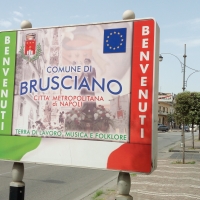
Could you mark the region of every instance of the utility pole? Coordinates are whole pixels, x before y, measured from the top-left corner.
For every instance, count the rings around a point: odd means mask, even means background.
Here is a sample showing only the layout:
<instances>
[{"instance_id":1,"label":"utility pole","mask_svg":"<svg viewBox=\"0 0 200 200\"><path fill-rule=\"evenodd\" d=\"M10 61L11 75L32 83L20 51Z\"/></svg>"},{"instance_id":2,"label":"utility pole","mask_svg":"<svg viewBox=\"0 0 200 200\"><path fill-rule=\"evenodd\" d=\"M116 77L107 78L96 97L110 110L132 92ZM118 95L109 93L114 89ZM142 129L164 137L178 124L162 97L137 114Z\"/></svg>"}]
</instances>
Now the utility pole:
<instances>
[{"instance_id":1,"label":"utility pole","mask_svg":"<svg viewBox=\"0 0 200 200\"><path fill-rule=\"evenodd\" d=\"M162 61L163 59L162 54L169 54L177 58L179 61L180 62L183 74L183 85L182 89L184 93L186 85L187 80L186 82L185 80L185 76L186 62L186 56L187 58L186 51L186 44L184 44L184 56L183 54L184 59L184 63L182 63L180 59L175 55L170 53L164 53L160 54L159 59L159 61ZM182 122L183 124L181 138L181 146L183 149L183 165L185 162L185 130L184 125L185 127L185 120L183 116L183 122ZM189 75L188 79L190 77ZM183 64L183 69L182 67ZM199 71L194 71L197 72ZM192 75L194 72L191 74Z\"/></svg>"},{"instance_id":2,"label":"utility pole","mask_svg":"<svg viewBox=\"0 0 200 200\"><path fill-rule=\"evenodd\" d=\"M185 120L183 116L183 120L182 135L182 140L183 154L183 159L182 157L183 161L183 164L185 164L185 130L184 125L185 127ZM184 56L183 54L184 59L183 74L183 89L182 87L184 93L185 89L185 74L186 60L187 55L186 54L186 43L184 46Z\"/></svg>"},{"instance_id":3,"label":"utility pole","mask_svg":"<svg viewBox=\"0 0 200 200\"><path fill-rule=\"evenodd\" d=\"M185 74L186 60L186 56L187 58L186 51L186 43L184 46L184 56L183 54L184 60L183 73L183 89L182 87L184 93L185 89Z\"/></svg>"}]
</instances>

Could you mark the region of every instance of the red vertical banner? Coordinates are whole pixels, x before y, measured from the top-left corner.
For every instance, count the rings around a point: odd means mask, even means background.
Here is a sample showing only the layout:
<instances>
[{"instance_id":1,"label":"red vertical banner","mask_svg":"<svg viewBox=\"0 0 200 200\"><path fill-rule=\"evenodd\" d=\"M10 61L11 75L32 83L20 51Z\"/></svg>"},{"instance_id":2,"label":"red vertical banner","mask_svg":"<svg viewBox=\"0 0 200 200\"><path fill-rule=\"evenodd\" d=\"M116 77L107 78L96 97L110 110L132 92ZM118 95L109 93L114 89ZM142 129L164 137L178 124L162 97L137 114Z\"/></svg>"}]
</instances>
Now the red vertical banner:
<instances>
[{"instance_id":1,"label":"red vertical banner","mask_svg":"<svg viewBox=\"0 0 200 200\"><path fill-rule=\"evenodd\" d=\"M139 172L150 173L155 166L152 149L153 129L153 108L154 86L154 78L155 68L154 64L155 50L155 30L156 22L152 19L147 20L134 21L133 24L132 64L131 79L131 88L130 121L130 134L129 143L124 144L110 154L107 167L110 169L123 169L127 171L132 171Z\"/></svg>"},{"instance_id":2,"label":"red vertical banner","mask_svg":"<svg viewBox=\"0 0 200 200\"><path fill-rule=\"evenodd\" d=\"M131 90L130 123L130 143L145 144L151 144L152 140L152 111L153 85L154 51L154 35L155 21L150 19L150 20L135 21L134 24L132 52L132 59Z\"/></svg>"}]
</instances>

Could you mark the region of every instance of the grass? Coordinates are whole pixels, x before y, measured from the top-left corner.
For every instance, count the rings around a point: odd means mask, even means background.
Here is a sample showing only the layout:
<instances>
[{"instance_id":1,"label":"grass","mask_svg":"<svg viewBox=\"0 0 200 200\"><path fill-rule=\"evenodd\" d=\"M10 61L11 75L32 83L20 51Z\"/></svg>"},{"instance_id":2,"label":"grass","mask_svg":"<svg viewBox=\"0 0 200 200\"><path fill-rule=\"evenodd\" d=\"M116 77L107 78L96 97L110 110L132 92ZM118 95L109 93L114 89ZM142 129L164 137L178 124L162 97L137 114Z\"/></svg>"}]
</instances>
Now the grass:
<instances>
[{"instance_id":1,"label":"grass","mask_svg":"<svg viewBox=\"0 0 200 200\"><path fill-rule=\"evenodd\" d=\"M114 192L116 190L112 189L107 189L108 192Z\"/></svg>"},{"instance_id":2,"label":"grass","mask_svg":"<svg viewBox=\"0 0 200 200\"><path fill-rule=\"evenodd\" d=\"M187 149L194 149L196 148L190 147Z\"/></svg>"},{"instance_id":3,"label":"grass","mask_svg":"<svg viewBox=\"0 0 200 200\"><path fill-rule=\"evenodd\" d=\"M94 200L96 199L97 200L96 198L102 195L103 193L103 191L101 190L100 190L96 191L96 192L92 198ZM97 199L100 200L102 199Z\"/></svg>"},{"instance_id":4,"label":"grass","mask_svg":"<svg viewBox=\"0 0 200 200\"><path fill-rule=\"evenodd\" d=\"M184 163L180 160L173 162L171 163L173 164L182 164ZM186 162L183 164L195 164L195 161L188 161L190 162Z\"/></svg>"},{"instance_id":5,"label":"grass","mask_svg":"<svg viewBox=\"0 0 200 200\"><path fill-rule=\"evenodd\" d=\"M134 176L133 177L138 175L134 173L130 173L130 176Z\"/></svg>"},{"instance_id":6,"label":"grass","mask_svg":"<svg viewBox=\"0 0 200 200\"><path fill-rule=\"evenodd\" d=\"M195 161L190 161L192 162L188 162L187 164L195 164Z\"/></svg>"},{"instance_id":7,"label":"grass","mask_svg":"<svg viewBox=\"0 0 200 200\"><path fill-rule=\"evenodd\" d=\"M169 151L170 152L174 149L172 148L170 148Z\"/></svg>"},{"instance_id":8,"label":"grass","mask_svg":"<svg viewBox=\"0 0 200 200\"><path fill-rule=\"evenodd\" d=\"M109 197L114 197L112 196L116 194L116 190L114 189L106 189L105 191L103 190L97 190L91 198L93 200L106 200L108 196Z\"/></svg>"}]
</instances>

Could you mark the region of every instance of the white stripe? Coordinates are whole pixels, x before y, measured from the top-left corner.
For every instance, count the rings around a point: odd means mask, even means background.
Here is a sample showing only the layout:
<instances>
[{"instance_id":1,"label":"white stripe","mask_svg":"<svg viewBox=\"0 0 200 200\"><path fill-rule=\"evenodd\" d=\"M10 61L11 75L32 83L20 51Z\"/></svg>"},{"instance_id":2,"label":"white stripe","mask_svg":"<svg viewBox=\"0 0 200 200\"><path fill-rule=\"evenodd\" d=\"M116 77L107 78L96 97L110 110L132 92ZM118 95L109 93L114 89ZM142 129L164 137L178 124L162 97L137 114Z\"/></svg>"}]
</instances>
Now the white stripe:
<instances>
[{"instance_id":1,"label":"white stripe","mask_svg":"<svg viewBox=\"0 0 200 200\"><path fill-rule=\"evenodd\" d=\"M191 165L195 166L193 165L198 166L196 165L200 166L199 161L195 161L195 164L181 164L183 163L177 164L172 164L170 163L175 161L171 160L172 161L168 164L171 165L183 165L181 166L186 165ZM169 160L157 160L158 165L165 165L168 163L164 163L162 162L167 162L168 161L169 163ZM160 163L158 162L161 161Z\"/></svg>"},{"instance_id":2,"label":"white stripe","mask_svg":"<svg viewBox=\"0 0 200 200\"><path fill-rule=\"evenodd\" d=\"M142 184L151 185L158 186L161 187L159 186L168 187L174 187L174 184L164 184L149 182L143 182L145 181L139 182L134 182L136 181L130 183L133 185L137 185L135 184L144 185ZM180 185L176 185L176 187L181 187L186 188L184 187L189 188L198 188L196 189L200 188L200 186L187 184L184 184Z\"/></svg>"},{"instance_id":3,"label":"white stripe","mask_svg":"<svg viewBox=\"0 0 200 200\"><path fill-rule=\"evenodd\" d=\"M153 175L149 175L148 179L149 178L151 177L152 178L160 178L165 179L163 178L170 179L178 179L182 180L187 179L189 180L200 181L200 179L197 179L189 177L180 177L182 178L178 177L174 177L164 176ZM147 175L137 175L137 177L146 178L147 178Z\"/></svg>"},{"instance_id":4,"label":"white stripe","mask_svg":"<svg viewBox=\"0 0 200 200\"><path fill-rule=\"evenodd\" d=\"M160 172L164 173L162 172L171 173L178 173L185 174L183 173L187 174L186 173L192 174L190 173L196 174L200 174L200 172L189 171L185 172L176 171L176 172L164 170L155 170L155 172Z\"/></svg>"},{"instance_id":5,"label":"white stripe","mask_svg":"<svg viewBox=\"0 0 200 200\"><path fill-rule=\"evenodd\" d=\"M200 170L200 166L199 168L195 167L175 167L164 165L159 165L158 168L162 168L160 167L165 168L177 169L175 168L180 169L178 168L185 169L196 169Z\"/></svg>"},{"instance_id":6,"label":"white stripe","mask_svg":"<svg viewBox=\"0 0 200 200\"><path fill-rule=\"evenodd\" d=\"M170 161L168 160L158 160L159 163L159 161L163 162Z\"/></svg>"},{"instance_id":7,"label":"white stripe","mask_svg":"<svg viewBox=\"0 0 200 200\"><path fill-rule=\"evenodd\" d=\"M200 196L190 194L184 193L173 193L175 194L169 193L162 193L150 192L142 190L131 190L131 192L137 192L135 193L145 194L159 196L163 196L170 197L168 196L176 197L181 196L189 198L200 199Z\"/></svg>"}]
</instances>

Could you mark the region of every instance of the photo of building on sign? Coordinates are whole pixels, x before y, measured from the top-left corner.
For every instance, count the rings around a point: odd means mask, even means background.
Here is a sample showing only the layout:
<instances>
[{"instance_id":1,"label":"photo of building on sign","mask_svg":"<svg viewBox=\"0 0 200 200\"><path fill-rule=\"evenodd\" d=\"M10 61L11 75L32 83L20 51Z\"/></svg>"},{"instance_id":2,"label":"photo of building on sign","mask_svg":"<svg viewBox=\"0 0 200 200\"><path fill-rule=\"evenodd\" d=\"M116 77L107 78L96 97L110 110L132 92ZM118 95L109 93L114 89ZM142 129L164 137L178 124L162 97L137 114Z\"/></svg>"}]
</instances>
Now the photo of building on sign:
<instances>
[{"instance_id":1,"label":"photo of building on sign","mask_svg":"<svg viewBox=\"0 0 200 200\"><path fill-rule=\"evenodd\" d=\"M16 68L12 135L23 136L67 138L93 140L128 142L129 138L129 118L131 62L132 31L133 26L130 21L125 23L117 23L85 26L54 28L18 31L17 36Z\"/></svg>"}]
</instances>

